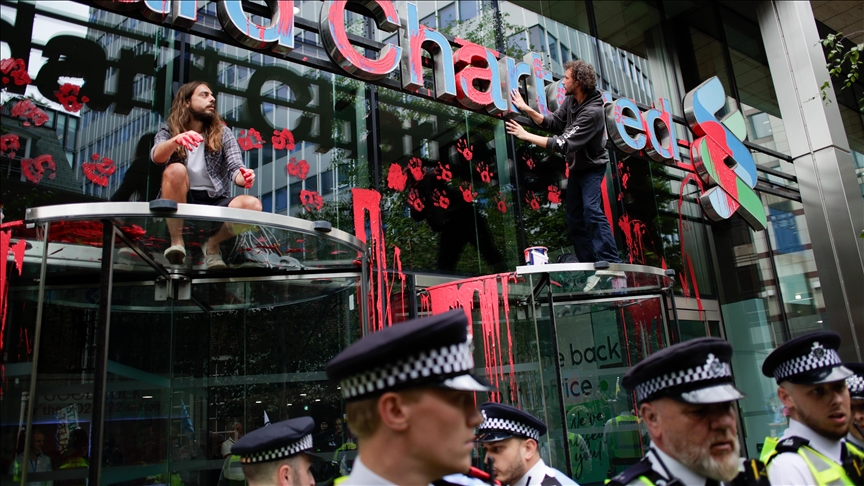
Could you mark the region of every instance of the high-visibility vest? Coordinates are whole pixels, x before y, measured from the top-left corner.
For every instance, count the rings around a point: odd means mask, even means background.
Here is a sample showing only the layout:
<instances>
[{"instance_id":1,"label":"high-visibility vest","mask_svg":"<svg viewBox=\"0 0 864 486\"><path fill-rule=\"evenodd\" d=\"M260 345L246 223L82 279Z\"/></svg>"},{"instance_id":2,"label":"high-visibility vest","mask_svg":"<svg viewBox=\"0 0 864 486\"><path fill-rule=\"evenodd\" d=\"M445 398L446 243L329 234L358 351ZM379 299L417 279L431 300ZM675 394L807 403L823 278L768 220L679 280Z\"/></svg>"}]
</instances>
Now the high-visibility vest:
<instances>
[{"instance_id":1,"label":"high-visibility vest","mask_svg":"<svg viewBox=\"0 0 864 486\"><path fill-rule=\"evenodd\" d=\"M804 461L818 486L857 486L861 484L859 474L859 482L855 482L841 464L836 463L808 445L809 441L796 437L784 439L782 443L778 438L767 437L760 458L766 465L780 453L789 452L796 452ZM860 464L864 463L864 452L846 441L846 446L848 453L858 457L856 463Z\"/></svg>"}]
</instances>

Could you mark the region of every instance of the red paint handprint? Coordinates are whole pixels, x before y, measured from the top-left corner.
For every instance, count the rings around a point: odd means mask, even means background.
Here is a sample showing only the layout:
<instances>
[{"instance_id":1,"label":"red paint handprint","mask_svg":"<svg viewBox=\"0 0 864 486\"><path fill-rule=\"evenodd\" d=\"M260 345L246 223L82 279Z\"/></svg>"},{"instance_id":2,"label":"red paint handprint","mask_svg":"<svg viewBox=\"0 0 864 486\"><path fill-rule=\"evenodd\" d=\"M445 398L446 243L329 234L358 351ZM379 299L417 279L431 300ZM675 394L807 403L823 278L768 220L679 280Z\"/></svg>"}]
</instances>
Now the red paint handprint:
<instances>
[{"instance_id":1,"label":"red paint handprint","mask_svg":"<svg viewBox=\"0 0 864 486\"><path fill-rule=\"evenodd\" d=\"M433 193L433 203L436 207L440 207L442 209L448 209L450 201L448 197L438 189L435 189Z\"/></svg>"},{"instance_id":2,"label":"red paint handprint","mask_svg":"<svg viewBox=\"0 0 864 486\"><path fill-rule=\"evenodd\" d=\"M468 203L472 203L477 196L477 192L472 192L472 184L465 182L463 182L460 188L464 201Z\"/></svg>"},{"instance_id":3,"label":"red paint handprint","mask_svg":"<svg viewBox=\"0 0 864 486\"><path fill-rule=\"evenodd\" d=\"M422 201L417 190L415 189L410 189L408 196L408 203L412 206L415 211L421 212L426 208Z\"/></svg>"},{"instance_id":4,"label":"red paint handprint","mask_svg":"<svg viewBox=\"0 0 864 486\"><path fill-rule=\"evenodd\" d=\"M35 184L40 182L44 175L46 168L52 171L47 178L54 179L56 172L56 165L51 155L47 154L43 154L33 159L21 159L21 169L22 173L27 179Z\"/></svg>"},{"instance_id":5,"label":"red paint handprint","mask_svg":"<svg viewBox=\"0 0 864 486\"><path fill-rule=\"evenodd\" d=\"M490 171L488 165L484 162L479 162L476 167L476 169L479 174L482 181L487 184L491 182L492 177L494 177L494 173Z\"/></svg>"},{"instance_id":6,"label":"red paint handprint","mask_svg":"<svg viewBox=\"0 0 864 486\"><path fill-rule=\"evenodd\" d=\"M285 128L280 131L278 130L274 130L271 140L275 149L279 150L286 149L290 151L295 149L295 143L293 135L291 131Z\"/></svg>"},{"instance_id":7,"label":"red paint handprint","mask_svg":"<svg viewBox=\"0 0 864 486\"><path fill-rule=\"evenodd\" d=\"M448 182L452 180L452 173L450 169L450 164L443 165L439 161L436 169L435 170L437 180L442 180Z\"/></svg>"},{"instance_id":8,"label":"red paint handprint","mask_svg":"<svg viewBox=\"0 0 864 486\"><path fill-rule=\"evenodd\" d=\"M503 193L499 192L495 197L496 202L496 206L499 212L503 214L507 212L507 208L506 197Z\"/></svg>"},{"instance_id":9,"label":"red paint handprint","mask_svg":"<svg viewBox=\"0 0 864 486\"><path fill-rule=\"evenodd\" d=\"M459 139L457 142L456 150L462 155L465 160L470 162L473 157L473 145L468 146L468 142L464 139Z\"/></svg>"},{"instance_id":10,"label":"red paint handprint","mask_svg":"<svg viewBox=\"0 0 864 486\"><path fill-rule=\"evenodd\" d=\"M32 80L27 72L26 66L23 59L6 58L0 61L0 71L3 75L1 81L4 86L12 82L16 85L21 86L31 84Z\"/></svg>"},{"instance_id":11,"label":"red paint handprint","mask_svg":"<svg viewBox=\"0 0 864 486\"><path fill-rule=\"evenodd\" d=\"M7 134L3 135L0 135L0 154L6 155L8 157L12 158L15 156L15 152L20 149L20 144L18 135L14 134Z\"/></svg>"},{"instance_id":12,"label":"red paint handprint","mask_svg":"<svg viewBox=\"0 0 864 486\"><path fill-rule=\"evenodd\" d=\"M49 119L46 113L39 108L29 99L23 99L14 106L11 111L11 116L16 117L24 117L30 120L22 123L25 127L30 126L30 121L32 121L34 125L39 126L43 125Z\"/></svg>"},{"instance_id":13,"label":"red paint handprint","mask_svg":"<svg viewBox=\"0 0 864 486\"><path fill-rule=\"evenodd\" d=\"M305 180L308 174L310 167L305 159L298 162L292 157L289 162L286 166L287 172L289 175L297 177L301 179L301 180Z\"/></svg>"},{"instance_id":14,"label":"red paint handprint","mask_svg":"<svg viewBox=\"0 0 864 486\"><path fill-rule=\"evenodd\" d=\"M424 170L422 166L422 160L418 158L414 157L409 160L408 164L408 168L411 173L413 178L417 181L422 180L424 175Z\"/></svg>"},{"instance_id":15,"label":"red paint handprint","mask_svg":"<svg viewBox=\"0 0 864 486\"><path fill-rule=\"evenodd\" d=\"M323 200L322 196L315 191L301 190L300 195L300 201L307 211L314 209L320 211L323 207Z\"/></svg>"},{"instance_id":16,"label":"red paint handprint","mask_svg":"<svg viewBox=\"0 0 864 486\"><path fill-rule=\"evenodd\" d=\"M561 204L561 194L560 190L557 186L551 185L548 188L548 199L550 203L557 204Z\"/></svg>"},{"instance_id":17,"label":"red paint handprint","mask_svg":"<svg viewBox=\"0 0 864 486\"><path fill-rule=\"evenodd\" d=\"M83 106L82 103L86 103L90 100L84 95L79 103L78 97L80 90L79 86L69 83L65 83L56 91L54 93L56 97L65 110L71 112L79 112Z\"/></svg>"},{"instance_id":18,"label":"red paint handprint","mask_svg":"<svg viewBox=\"0 0 864 486\"><path fill-rule=\"evenodd\" d=\"M528 168L533 170L536 166L535 162L531 156L526 154L522 156L522 161L526 164Z\"/></svg>"},{"instance_id":19,"label":"red paint handprint","mask_svg":"<svg viewBox=\"0 0 864 486\"><path fill-rule=\"evenodd\" d=\"M540 205L538 199L533 191L526 191L526 201L529 205L532 210L536 211L540 209Z\"/></svg>"},{"instance_id":20,"label":"red paint handprint","mask_svg":"<svg viewBox=\"0 0 864 486\"><path fill-rule=\"evenodd\" d=\"M404 172L401 166L396 163L392 163L389 169L387 180L388 180L388 187L397 191L400 192L406 188L407 176Z\"/></svg>"},{"instance_id":21,"label":"red paint handprint","mask_svg":"<svg viewBox=\"0 0 864 486\"><path fill-rule=\"evenodd\" d=\"M95 184L105 187L108 185L110 175L111 175L117 170L113 160L109 158L103 158L99 162L100 155L95 153L91 155L92 162L86 162L82 164L82 170L87 178L89 180Z\"/></svg>"},{"instance_id":22,"label":"red paint handprint","mask_svg":"<svg viewBox=\"0 0 864 486\"><path fill-rule=\"evenodd\" d=\"M569 164L565 162L565 178L569 179L570 170L570 166Z\"/></svg>"},{"instance_id":23,"label":"red paint handprint","mask_svg":"<svg viewBox=\"0 0 864 486\"><path fill-rule=\"evenodd\" d=\"M242 150L247 151L253 149L259 149L263 147L262 143L265 143L261 137L260 132L253 128L249 128L247 136L247 130L241 130L240 135L237 139L238 144Z\"/></svg>"}]
</instances>

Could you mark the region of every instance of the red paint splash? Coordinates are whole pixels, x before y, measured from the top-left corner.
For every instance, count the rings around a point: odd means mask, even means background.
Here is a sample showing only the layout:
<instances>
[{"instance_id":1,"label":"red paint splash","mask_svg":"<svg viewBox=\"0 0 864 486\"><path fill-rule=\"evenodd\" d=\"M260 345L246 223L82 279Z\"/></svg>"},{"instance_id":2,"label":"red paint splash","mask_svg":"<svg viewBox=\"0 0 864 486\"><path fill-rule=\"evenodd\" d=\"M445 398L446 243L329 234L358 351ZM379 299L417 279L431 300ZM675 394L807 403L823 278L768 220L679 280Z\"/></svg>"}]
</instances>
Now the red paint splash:
<instances>
[{"instance_id":1,"label":"red paint splash","mask_svg":"<svg viewBox=\"0 0 864 486\"><path fill-rule=\"evenodd\" d=\"M629 250L629 263L633 263L646 264L646 255L643 236L647 233L647 226L641 221L637 219L631 219L626 213L619 218L618 225L621 229L624 235L626 244Z\"/></svg>"},{"instance_id":2,"label":"red paint splash","mask_svg":"<svg viewBox=\"0 0 864 486\"><path fill-rule=\"evenodd\" d=\"M316 210L320 211L324 205L322 196L316 191L301 190L299 198L301 203L307 211Z\"/></svg>"},{"instance_id":3,"label":"red paint splash","mask_svg":"<svg viewBox=\"0 0 864 486\"><path fill-rule=\"evenodd\" d=\"M0 71L3 75L1 81L4 86L9 84L11 82L18 86L28 85L32 83L32 80L27 72L26 66L23 59L6 58L0 61Z\"/></svg>"},{"instance_id":4,"label":"red paint splash","mask_svg":"<svg viewBox=\"0 0 864 486\"><path fill-rule=\"evenodd\" d=\"M677 208L679 223L679 238L680 252L682 256L682 271L680 277L682 292L686 298L691 296L689 282L693 283L693 297L696 299L699 312L700 319L704 319L702 302L695 276L695 272L689 255L685 249L685 232L684 221L682 213L682 208L684 200L684 191L690 181L694 182L699 188L700 192L703 191L703 187L702 182L696 174L691 172L684 177L680 184Z\"/></svg>"},{"instance_id":5,"label":"red paint splash","mask_svg":"<svg viewBox=\"0 0 864 486\"><path fill-rule=\"evenodd\" d=\"M449 164L443 164L443 166L441 162L438 162L438 166L435 170L436 175L436 179L441 180L448 182L452 180L452 172Z\"/></svg>"},{"instance_id":6,"label":"red paint splash","mask_svg":"<svg viewBox=\"0 0 864 486\"><path fill-rule=\"evenodd\" d=\"M246 130L241 130L237 139L238 144L242 150L247 151L253 149L258 149L262 148L264 143L266 143L262 138L260 132L253 128L248 128L248 135Z\"/></svg>"},{"instance_id":7,"label":"red paint splash","mask_svg":"<svg viewBox=\"0 0 864 486\"><path fill-rule=\"evenodd\" d=\"M472 145L469 146L466 139L458 139L456 147L457 152L461 154L465 160L465 161L470 162L473 158L473 150L474 146Z\"/></svg>"},{"instance_id":8,"label":"red paint splash","mask_svg":"<svg viewBox=\"0 0 864 486\"><path fill-rule=\"evenodd\" d=\"M495 196L497 210L503 214L507 213L507 206L506 197L501 191Z\"/></svg>"},{"instance_id":9,"label":"red paint splash","mask_svg":"<svg viewBox=\"0 0 864 486\"><path fill-rule=\"evenodd\" d=\"M612 213L611 206L607 189L606 181L606 176L604 176L601 182L601 194L604 211L605 214L612 232L614 235L614 229Z\"/></svg>"},{"instance_id":10,"label":"red paint splash","mask_svg":"<svg viewBox=\"0 0 864 486\"><path fill-rule=\"evenodd\" d=\"M5 134L0 136L0 155L5 155L10 158L14 158L16 152L20 149L20 145L19 136L16 134Z\"/></svg>"},{"instance_id":11,"label":"red paint splash","mask_svg":"<svg viewBox=\"0 0 864 486\"><path fill-rule=\"evenodd\" d=\"M105 157L98 162L100 155L95 153L91 155L92 162L86 162L82 163L82 170L87 179L94 183L103 187L107 186L111 175L115 173L117 168L112 159Z\"/></svg>"},{"instance_id":12,"label":"red paint splash","mask_svg":"<svg viewBox=\"0 0 864 486\"><path fill-rule=\"evenodd\" d=\"M419 181L423 179L424 175L424 170L422 166L422 160L418 158L414 157L409 160L408 164L408 168L411 174L415 181Z\"/></svg>"},{"instance_id":13,"label":"red paint splash","mask_svg":"<svg viewBox=\"0 0 864 486\"><path fill-rule=\"evenodd\" d=\"M446 194L442 192L438 189L435 189L432 196L433 205L442 209L447 209L450 203L449 199Z\"/></svg>"},{"instance_id":14,"label":"red paint splash","mask_svg":"<svg viewBox=\"0 0 864 486\"><path fill-rule=\"evenodd\" d=\"M61 85L57 91L53 91L55 96L66 111L73 112L79 112L83 106L82 104L87 102L90 100L84 95L79 103L78 97L80 90L79 86L70 83L66 83Z\"/></svg>"},{"instance_id":15,"label":"red paint splash","mask_svg":"<svg viewBox=\"0 0 864 486\"><path fill-rule=\"evenodd\" d=\"M44 154L32 159L21 159L21 170L23 175L31 182L35 184L39 184L45 173L47 167L51 172L48 177L50 179L54 179L56 174L56 165L51 154Z\"/></svg>"},{"instance_id":16,"label":"red paint splash","mask_svg":"<svg viewBox=\"0 0 864 486\"><path fill-rule=\"evenodd\" d=\"M558 187L554 185L550 185L548 188L548 199L550 203L557 204L561 204L561 193Z\"/></svg>"},{"instance_id":17,"label":"red paint splash","mask_svg":"<svg viewBox=\"0 0 864 486\"><path fill-rule=\"evenodd\" d=\"M39 108L29 99L23 99L15 104L11 111L11 117L23 117L29 120L23 122L24 127L29 126L31 121L35 126L40 126L47 122L49 118L47 114Z\"/></svg>"},{"instance_id":18,"label":"red paint splash","mask_svg":"<svg viewBox=\"0 0 864 486\"><path fill-rule=\"evenodd\" d=\"M435 315L456 308L462 308L471 321L471 311L475 306L475 294L479 303L481 331L484 355L484 366L487 378L491 384L500 390L502 382L509 379L511 398L511 402L516 403L518 396L516 379L514 369L515 364L512 335L509 319L509 281L516 276L511 273L503 273L462 280L427 288L428 298L421 297L421 307ZM502 343L501 314L502 306L505 328L506 343ZM489 400L501 402L501 392L491 392ZM509 365L509 373L504 370L505 365ZM499 294L499 284L502 288ZM469 333L474 331L469 327Z\"/></svg>"},{"instance_id":19,"label":"red paint splash","mask_svg":"<svg viewBox=\"0 0 864 486\"><path fill-rule=\"evenodd\" d=\"M460 187L460 191L462 192L463 200L468 203L472 203L477 196L478 196L478 192L473 192L473 188L471 184L467 182L463 182Z\"/></svg>"},{"instance_id":20,"label":"red paint splash","mask_svg":"<svg viewBox=\"0 0 864 486\"><path fill-rule=\"evenodd\" d=\"M295 143L293 135L291 131L285 128L280 131L278 130L274 130L271 140L275 149L280 150L286 149L290 151L295 149Z\"/></svg>"},{"instance_id":21,"label":"red paint splash","mask_svg":"<svg viewBox=\"0 0 864 486\"><path fill-rule=\"evenodd\" d=\"M8 296L9 284L7 278L7 270L9 266L7 263L8 254L12 254L14 263L20 277L23 270L24 255L27 244L25 240L21 240L10 246L13 228L19 227L23 226L23 221L14 221L8 223L2 224L0 231L0 255L2 255L2 265L0 265L0 343L5 343L5 327L8 308ZM0 365L0 381L6 385L5 374L5 365ZM4 389L0 388L0 398L2 398Z\"/></svg>"},{"instance_id":22,"label":"red paint splash","mask_svg":"<svg viewBox=\"0 0 864 486\"><path fill-rule=\"evenodd\" d=\"M526 195L525 200L533 211L538 211L540 208L539 200L538 199L533 191L526 191Z\"/></svg>"},{"instance_id":23,"label":"red paint splash","mask_svg":"<svg viewBox=\"0 0 864 486\"><path fill-rule=\"evenodd\" d=\"M298 162L295 158L292 157L286 166L287 173L291 176L299 177L301 180L305 180L308 174L310 167L308 163L305 159Z\"/></svg>"},{"instance_id":24,"label":"red paint splash","mask_svg":"<svg viewBox=\"0 0 864 486\"><path fill-rule=\"evenodd\" d=\"M386 276L386 251L380 206L381 195L377 191L368 189L352 188L355 236L370 247L370 265L373 271L369 271L369 297L372 301L369 307L369 323L373 331L381 330L392 322L389 306L385 306L384 297L389 295L388 284ZM369 218L369 237L367 242L366 220L365 216L368 211Z\"/></svg>"},{"instance_id":25,"label":"red paint splash","mask_svg":"<svg viewBox=\"0 0 864 486\"><path fill-rule=\"evenodd\" d=\"M476 167L476 170L479 174L482 182L487 183L491 183L491 181L494 176L494 171L493 173L485 162L479 162Z\"/></svg>"},{"instance_id":26,"label":"red paint splash","mask_svg":"<svg viewBox=\"0 0 864 486\"><path fill-rule=\"evenodd\" d=\"M396 163L392 163L389 169L387 179L389 188L396 190L397 192L401 192L405 189L408 177L401 166Z\"/></svg>"}]
</instances>

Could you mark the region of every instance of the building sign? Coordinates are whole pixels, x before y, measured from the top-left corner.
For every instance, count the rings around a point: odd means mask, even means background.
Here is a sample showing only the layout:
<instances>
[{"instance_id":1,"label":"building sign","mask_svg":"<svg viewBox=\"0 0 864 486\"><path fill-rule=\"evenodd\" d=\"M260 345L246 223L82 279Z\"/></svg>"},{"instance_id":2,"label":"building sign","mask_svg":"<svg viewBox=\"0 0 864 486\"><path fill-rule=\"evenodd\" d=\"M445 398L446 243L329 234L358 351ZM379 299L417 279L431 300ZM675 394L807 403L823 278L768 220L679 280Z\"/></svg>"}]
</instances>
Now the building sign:
<instances>
[{"instance_id":1,"label":"building sign","mask_svg":"<svg viewBox=\"0 0 864 486\"><path fill-rule=\"evenodd\" d=\"M491 49L457 38L451 42L442 34L419 23L416 3L403 2L398 10L391 0L367 0L360 3L369 11L379 30L398 34L400 45L386 44L374 59L359 51L349 42L345 23L346 1L328 0L322 3L319 19L319 30L324 48L334 63L351 76L374 82L400 69L403 90L448 102L454 100L465 108L504 117L515 117L520 111L511 104L508 93L525 79L529 104L540 113L548 114L564 100L563 83L555 83L551 72L546 70L539 54L531 52L518 61ZM747 137L743 116L728 99L718 78L712 77L684 97L685 117L696 138L690 146L690 157L704 189L699 201L709 218L716 221L727 219L737 212L756 230L763 230L767 223L764 207L754 189L757 180L755 160L742 141ZM634 100L622 98L613 101L610 93L603 93L606 109L606 126L609 137L617 148L627 153L643 153L652 160L672 164L680 163L679 143L668 100L660 98L652 109L642 112ZM270 1L271 20L268 26L256 24L243 8L241 0L221 0L216 9L224 30L239 43L253 49L267 49L282 56L294 50L294 0ZM140 9L144 17L156 21L169 17L176 26L189 27L197 21L198 0L126 0L99 4L115 10ZM431 54L434 64L432 90L424 88L423 51ZM103 95L94 94L88 104L93 109L104 111L108 104ZM50 92L53 75L39 91ZM721 120L716 114L722 110L727 113ZM121 114L129 107L118 107Z\"/></svg>"}]
</instances>

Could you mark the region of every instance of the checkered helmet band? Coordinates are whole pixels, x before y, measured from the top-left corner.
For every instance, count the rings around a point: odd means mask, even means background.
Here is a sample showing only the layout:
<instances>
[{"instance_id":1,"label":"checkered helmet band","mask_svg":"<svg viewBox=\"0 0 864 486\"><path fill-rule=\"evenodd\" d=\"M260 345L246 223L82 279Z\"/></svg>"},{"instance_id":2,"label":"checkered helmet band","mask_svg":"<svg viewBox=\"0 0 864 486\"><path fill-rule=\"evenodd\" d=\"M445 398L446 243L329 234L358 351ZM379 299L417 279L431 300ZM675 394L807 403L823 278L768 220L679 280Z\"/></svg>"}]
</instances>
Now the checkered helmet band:
<instances>
[{"instance_id":1,"label":"checkered helmet band","mask_svg":"<svg viewBox=\"0 0 864 486\"><path fill-rule=\"evenodd\" d=\"M524 424L511 420L500 418L491 418L487 417L485 412L483 412L484 420L478 427L478 434L488 431L499 430L503 430L518 435L533 439L538 442L540 437L539 430Z\"/></svg>"},{"instance_id":2,"label":"checkered helmet band","mask_svg":"<svg viewBox=\"0 0 864 486\"><path fill-rule=\"evenodd\" d=\"M704 365L677 371L657 377L640 384L635 387L635 391L637 395L637 400L641 402L658 392L665 389L696 382L731 377L732 375L730 364L719 360L712 352Z\"/></svg>"},{"instance_id":3,"label":"checkered helmet band","mask_svg":"<svg viewBox=\"0 0 864 486\"><path fill-rule=\"evenodd\" d=\"M312 448L313 444L312 435L308 434L298 441L281 448L274 450L265 451L246 456L241 456L241 463L247 464L251 464L277 460L291 456Z\"/></svg>"},{"instance_id":4,"label":"checkered helmet band","mask_svg":"<svg viewBox=\"0 0 864 486\"><path fill-rule=\"evenodd\" d=\"M811 349L810 353L792 359L784 362L778 365L774 372L775 379L779 382L798 374L818 369L834 366L841 365L842 362L835 349L825 348L818 342L814 342Z\"/></svg>"},{"instance_id":5,"label":"checkered helmet band","mask_svg":"<svg viewBox=\"0 0 864 486\"><path fill-rule=\"evenodd\" d=\"M340 382L343 398L348 399L357 397L387 389L397 385L414 381L433 376L452 376L473 369L474 362L469 341L423 352L418 355L401 359L394 364L390 364L346 378Z\"/></svg>"},{"instance_id":6,"label":"checkered helmet band","mask_svg":"<svg viewBox=\"0 0 864 486\"><path fill-rule=\"evenodd\" d=\"M847 387L852 397L864 397L864 377L856 374L851 376L846 379Z\"/></svg>"}]
</instances>

